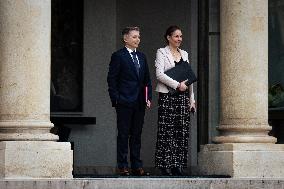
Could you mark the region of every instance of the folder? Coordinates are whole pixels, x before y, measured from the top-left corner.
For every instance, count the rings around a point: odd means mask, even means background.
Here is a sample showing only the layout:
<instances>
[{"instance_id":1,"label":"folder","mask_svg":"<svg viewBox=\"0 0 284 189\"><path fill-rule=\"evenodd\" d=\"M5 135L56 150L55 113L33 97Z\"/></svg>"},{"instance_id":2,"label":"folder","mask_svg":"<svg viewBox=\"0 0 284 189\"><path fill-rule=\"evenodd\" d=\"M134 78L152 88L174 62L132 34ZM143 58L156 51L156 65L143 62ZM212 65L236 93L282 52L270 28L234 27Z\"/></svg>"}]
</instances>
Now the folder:
<instances>
[{"instance_id":1,"label":"folder","mask_svg":"<svg viewBox=\"0 0 284 189\"><path fill-rule=\"evenodd\" d=\"M145 96L145 101L147 105L148 99L148 86L145 86L144 90Z\"/></svg>"},{"instance_id":2,"label":"folder","mask_svg":"<svg viewBox=\"0 0 284 189\"><path fill-rule=\"evenodd\" d=\"M176 64L175 67L172 68L164 72L166 75L175 80L179 82L181 82L187 80L188 80L185 84L188 86L197 81L197 78L190 65L188 62L183 61L183 62ZM173 94L178 93L178 90L173 89L169 87L169 90L171 94Z\"/></svg>"}]
</instances>

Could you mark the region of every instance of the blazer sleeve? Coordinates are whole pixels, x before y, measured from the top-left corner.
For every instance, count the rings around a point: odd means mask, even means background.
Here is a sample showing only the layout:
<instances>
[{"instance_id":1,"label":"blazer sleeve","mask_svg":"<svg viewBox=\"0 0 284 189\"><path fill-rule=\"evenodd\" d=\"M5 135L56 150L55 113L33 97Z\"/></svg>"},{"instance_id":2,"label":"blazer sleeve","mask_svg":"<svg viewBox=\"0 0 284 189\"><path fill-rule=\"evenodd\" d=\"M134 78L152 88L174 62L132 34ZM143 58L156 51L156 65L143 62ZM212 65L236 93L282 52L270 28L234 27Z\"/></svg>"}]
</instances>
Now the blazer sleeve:
<instances>
[{"instance_id":1,"label":"blazer sleeve","mask_svg":"<svg viewBox=\"0 0 284 189\"><path fill-rule=\"evenodd\" d=\"M195 103L195 100L193 86L193 82L189 87L190 100L190 104L193 103ZM183 51L185 54L187 60L190 65L189 57L188 53L185 51Z\"/></svg>"},{"instance_id":2,"label":"blazer sleeve","mask_svg":"<svg viewBox=\"0 0 284 189\"><path fill-rule=\"evenodd\" d=\"M156 55L155 65L156 69L156 74L157 80L166 85L174 89L176 89L178 86L179 82L171 78L165 74L164 75L165 67L165 61L167 60L165 56L161 51L161 49L158 49Z\"/></svg>"},{"instance_id":3,"label":"blazer sleeve","mask_svg":"<svg viewBox=\"0 0 284 189\"><path fill-rule=\"evenodd\" d=\"M115 53L113 53L111 57L111 60L109 66L108 77L107 75L108 89L109 94L112 104L112 106L115 107L119 98L118 84L120 71L120 60L119 56Z\"/></svg>"},{"instance_id":4,"label":"blazer sleeve","mask_svg":"<svg viewBox=\"0 0 284 189\"><path fill-rule=\"evenodd\" d=\"M193 89L193 84L191 84L189 88L190 92L189 95L190 93L190 104L193 103L195 103L195 99Z\"/></svg>"}]
</instances>

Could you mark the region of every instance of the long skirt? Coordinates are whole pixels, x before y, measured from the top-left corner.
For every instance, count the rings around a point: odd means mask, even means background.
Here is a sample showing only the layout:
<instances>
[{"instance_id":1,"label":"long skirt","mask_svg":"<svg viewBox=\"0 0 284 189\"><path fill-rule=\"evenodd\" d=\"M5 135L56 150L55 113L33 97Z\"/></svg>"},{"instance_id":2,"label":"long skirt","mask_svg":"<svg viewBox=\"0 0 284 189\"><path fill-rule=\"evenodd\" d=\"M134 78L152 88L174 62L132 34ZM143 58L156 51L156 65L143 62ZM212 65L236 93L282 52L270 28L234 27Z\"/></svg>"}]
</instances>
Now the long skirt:
<instances>
[{"instance_id":1,"label":"long skirt","mask_svg":"<svg viewBox=\"0 0 284 189\"><path fill-rule=\"evenodd\" d=\"M174 95L162 93L159 93L158 108L158 127L156 147L155 158L155 166L159 168L167 168L180 167L184 168L187 167L188 149L189 132L190 124L189 95L188 91Z\"/></svg>"}]
</instances>

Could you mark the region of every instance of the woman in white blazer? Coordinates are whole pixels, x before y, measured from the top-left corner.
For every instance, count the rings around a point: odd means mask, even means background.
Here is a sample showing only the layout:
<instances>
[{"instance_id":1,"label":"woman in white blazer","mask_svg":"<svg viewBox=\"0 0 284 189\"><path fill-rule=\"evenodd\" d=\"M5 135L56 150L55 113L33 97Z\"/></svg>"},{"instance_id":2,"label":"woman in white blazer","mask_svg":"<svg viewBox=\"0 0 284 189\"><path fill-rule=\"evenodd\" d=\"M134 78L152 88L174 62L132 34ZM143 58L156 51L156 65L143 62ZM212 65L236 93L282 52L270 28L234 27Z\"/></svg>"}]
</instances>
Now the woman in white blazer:
<instances>
[{"instance_id":1,"label":"woman in white blazer","mask_svg":"<svg viewBox=\"0 0 284 189\"><path fill-rule=\"evenodd\" d=\"M188 87L184 84L187 81L179 82L167 76L164 72L178 64L184 61L189 63L188 54L187 52L179 48L182 41L182 34L181 29L177 26L170 26L167 30L164 37L165 37L167 43L166 47L158 49L157 51L155 63L156 71L156 75L158 82L156 90L159 94L158 103L158 127L156 147L155 158L155 166L160 169L162 175L170 175L179 176L183 175L182 169L187 167L188 141L189 137L190 117L190 110L196 111L193 89L192 84ZM173 95L169 93L169 88L178 89L179 93Z\"/></svg>"}]
</instances>

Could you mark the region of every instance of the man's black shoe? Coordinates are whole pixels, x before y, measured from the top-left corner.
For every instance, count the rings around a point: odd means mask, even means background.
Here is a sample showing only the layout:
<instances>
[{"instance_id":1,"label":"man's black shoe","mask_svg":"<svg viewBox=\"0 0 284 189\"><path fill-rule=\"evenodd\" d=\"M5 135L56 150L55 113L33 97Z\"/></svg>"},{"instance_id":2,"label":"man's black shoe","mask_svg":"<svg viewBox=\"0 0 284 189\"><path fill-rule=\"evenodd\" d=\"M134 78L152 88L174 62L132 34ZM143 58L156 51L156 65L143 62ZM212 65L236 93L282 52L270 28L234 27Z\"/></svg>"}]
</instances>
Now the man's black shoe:
<instances>
[{"instance_id":1,"label":"man's black shoe","mask_svg":"<svg viewBox=\"0 0 284 189\"><path fill-rule=\"evenodd\" d=\"M121 176L130 176L130 172L129 172L128 168L119 168L117 173Z\"/></svg>"}]
</instances>

